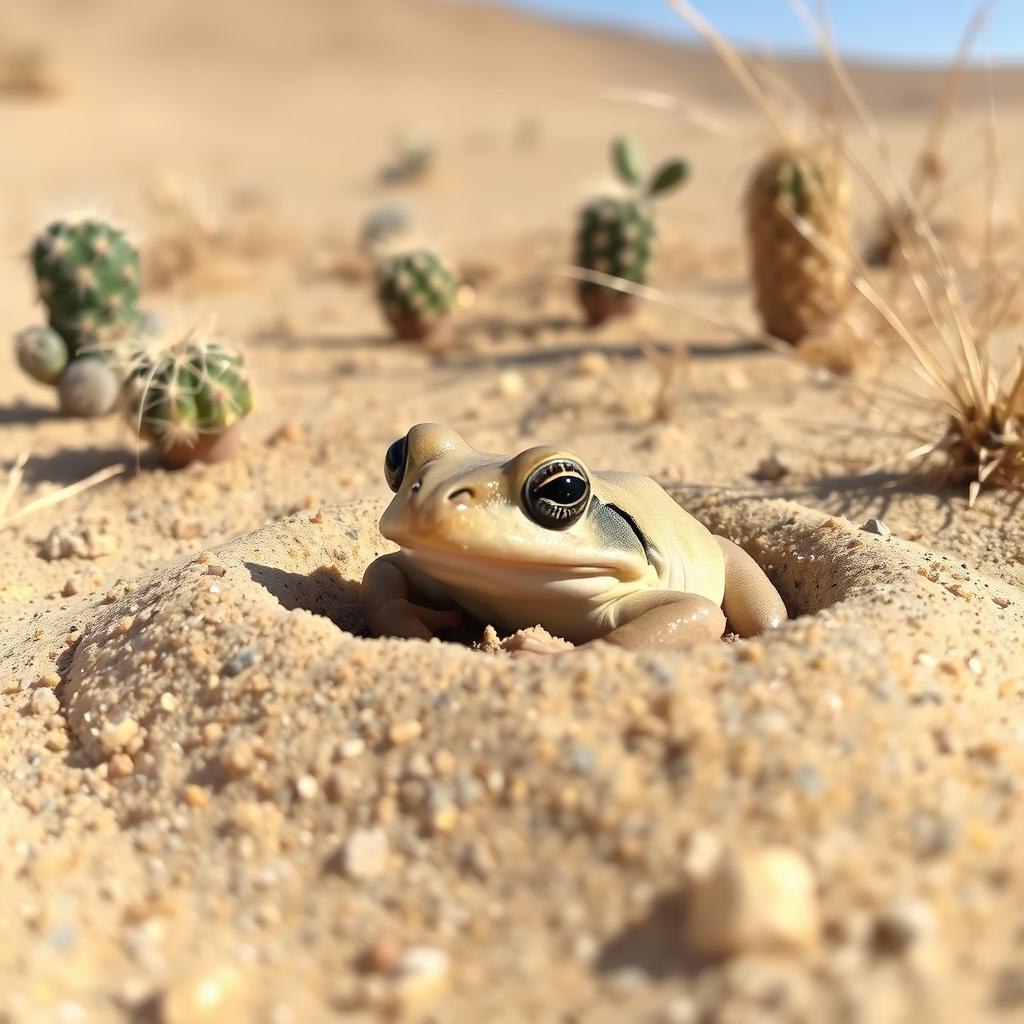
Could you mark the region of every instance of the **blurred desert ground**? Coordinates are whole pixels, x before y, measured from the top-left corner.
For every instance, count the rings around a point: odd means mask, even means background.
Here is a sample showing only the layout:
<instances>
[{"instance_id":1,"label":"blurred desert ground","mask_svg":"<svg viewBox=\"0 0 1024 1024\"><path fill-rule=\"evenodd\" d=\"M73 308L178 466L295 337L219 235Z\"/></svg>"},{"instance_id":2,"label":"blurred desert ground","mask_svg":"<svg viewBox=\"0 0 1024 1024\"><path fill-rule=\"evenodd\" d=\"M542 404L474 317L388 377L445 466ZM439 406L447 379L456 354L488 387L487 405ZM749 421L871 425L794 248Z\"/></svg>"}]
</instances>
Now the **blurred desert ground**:
<instances>
[{"instance_id":1,"label":"blurred desert ground","mask_svg":"<svg viewBox=\"0 0 1024 1024\"><path fill-rule=\"evenodd\" d=\"M214 317L222 330L247 347L261 391L248 433L263 440L284 422L297 421L323 439L373 437L345 452L346 475L376 492L379 446L417 419L454 418L498 451L518 443L508 425L527 436L571 433L574 417L588 424L579 446L614 454L655 475L745 486L758 459L783 448L794 474L843 475L852 451L794 416L794 389L814 381L805 368L761 355L697 359L688 393L674 396L676 456L653 466L620 426L644 427L660 375L639 355L638 342L737 345L736 336L652 304L635 321L592 334L579 330L571 285L557 274L570 257L576 209L607 184L607 139L626 130L642 141L652 161L678 151L693 161L694 180L660 210L661 249L652 282L682 297L684 307L753 332L756 325L745 290L741 200L745 173L773 137L714 57L705 52L621 35L544 23L488 5L385 1L378 3L218 4L42 3L7 10L3 30L12 48L39 47L60 94L54 99L0 96L0 125L15 145L4 165L0 327L8 333L39 317L22 251L36 226L67 209L95 208L125 222L140 238L152 287L146 298L173 332ZM420 236L439 247L481 285L476 308L458 319L440 343L440 360L386 340L356 246L360 224L373 207L394 201L410 207ZM949 129L945 150L953 192L940 212L972 239L968 262L978 262L986 215L985 128L990 87L996 97L1004 162L997 211L1000 227L1014 236L1022 72L984 69L966 73L961 114ZM65 484L106 463L104 452L132 447L132 438L114 420L68 424L48 416L51 395L18 374L9 347L0 353L6 401L3 455L34 454L27 480ZM855 66L854 76L880 118L897 161L908 169L945 79L943 72ZM412 188L382 187L377 177L402 135L430 140L438 154L429 180ZM786 61L774 70L817 109L835 102L825 71L813 61ZM625 87L669 93L721 131L708 133L683 116L608 98L608 90ZM595 346L619 355L631 372L609 380L578 380L574 358ZM893 441L865 429L853 454L861 467L897 453ZM863 424L863 405L836 391L828 422ZM861 238L877 223L877 203L859 184L854 219ZM330 497L304 476L275 482L276 495ZM845 136L869 167L882 165L850 117ZM219 240L188 265L197 231ZM702 419L729 444L702 444ZM1003 270L1012 278L1018 254L1011 250ZM871 426L892 427L884 410Z\"/></svg>"},{"instance_id":2,"label":"blurred desert ground","mask_svg":"<svg viewBox=\"0 0 1024 1024\"><path fill-rule=\"evenodd\" d=\"M746 172L772 137L715 59L700 50L541 22L488 5L402 0L259 2L40 0L0 11L0 51L39 47L52 97L0 93L0 339L40 317L22 252L47 217L89 205L132 227L152 276L143 298L173 330L212 317L247 352L258 390L243 455L225 466L135 473L134 439L117 420L63 421L0 344L0 461L30 456L11 509L114 463L126 474L0 534L0 782L3 786L0 969L11 1021L190 1020L189 985L210 965L221 1020L370 1019L396 997L388 977L364 979L352 964L379 936L443 949L451 959L451 1001L433 1005L439 1020L668 1021L755 1019L897 1021L923 990L966 1000L971 1014L1020 1010L1017 771L1019 678L1023 526L1014 494L987 493L970 513L964 496L871 468L915 444L890 434L896 418L812 366L753 348L740 202ZM757 544L788 522L797 538L768 544L797 611L810 599L799 572L816 572L814 592L858 596L830 618L805 617L780 639L693 657L580 655L579 668L527 666L458 649L354 640L296 606L347 618L360 567L378 548L371 505L352 513L335 505L386 496L380 467L387 443L420 420L448 421L482 449L510 452L540 441L571 443L590 464L643 471L685 492L720 527ZM681 843L704 829L728 846L780 841L800 850L817 874L827 939L805 957L696 970L647 919L680 884ZM738 324L738 336L653 304L594 333L584 330L561 266L569 261L576 208L607 181L607 140L628 130L653 159L679 152L693 162L693 180L659 209L660 247L651 279L696 312ZM477 286L477 297L428 348L395 343L383 331L356 239L364 216L380 203L399 201ZM958 189L942 212L967 241L957 257L973 300L982 292L975 266L986 213L984 128L994 94L1005 165L997 210L1005 275L1015 277L1024 70L969 70L945 151ZM374 746L375 709L423 719L423 756L445 749L470 776L500 781L467 807L453 834L428 834L406 805L391 819L407 751ZM941 70L853 67L899 164L908 169L943 81ZM599 779L563 766L552 738L586 744L610 779L639 780L630 827L609 846L553 807L552 791L603 800ZM368 884L328 868L351 830L385 820L392 866ZM89 730L129 713L148 737L128 777L114 778ZM422 184L384 188L377 179L401 133L432 140L437 164ZM924 545L847 564L840 550L867 516L881 516L899 538ZM876 917L910 902L894 928L930 937L921 963L873 950ZM723 131L711 134L681 116L608 98L613 86L674 93ZM203 631L189 596L211 559L225 563L220 625ZM225 683L219 705L194 680L240 650L261 650L262 669ZM669 680L702 726L685 741L649 722ZM828 76L816 62L785 59L776 68L814 106L829 104ZM668 420L652 417L664 376L640 348L692 349L668 394ZM240 743L263 750L253 778L217 775ZM30 712L39 680L59 681L60 713L49 719ZM878 212L864 185L856 186L857 233L864 238ZM338 769L337 738L371 737L366 754ZM842 116L850 147L879 168L860 126ZM781 480L757 481L751 475L772 454L789 470ZM458 694L458 714L427 706L441 688ZM1007 354L1017 345L1016 311L996 341ZM316 796L302 803L294 787L309 774Z\"/></svg>"}]
</instances>

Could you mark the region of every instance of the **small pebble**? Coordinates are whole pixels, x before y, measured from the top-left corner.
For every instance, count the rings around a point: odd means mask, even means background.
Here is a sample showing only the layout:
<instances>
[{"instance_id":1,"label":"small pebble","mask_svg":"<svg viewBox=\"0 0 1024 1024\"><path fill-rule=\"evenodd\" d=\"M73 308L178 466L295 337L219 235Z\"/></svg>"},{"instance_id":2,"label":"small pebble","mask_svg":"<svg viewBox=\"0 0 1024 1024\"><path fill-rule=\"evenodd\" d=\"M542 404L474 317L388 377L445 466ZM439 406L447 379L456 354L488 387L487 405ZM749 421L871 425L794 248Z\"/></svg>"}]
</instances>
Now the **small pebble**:
<instances>
[{"instance_id":1,"label":"small pebble","mask_svg":"<svg viewBox=\"0 0 1024 1024\"><path fill-rule=\"evenodd\" d=\"M418 1017L428 1012L447 990L450 978L450 959L444 951L429 947L414 947L404 951L393 971L388 975L391 985L390 997L391 1011L403 1016Z\"/></svg>"},{"instance_id":2,"label":"small pebble","mask_svg":"<svg viewBox=\"0 0 1024 1024\"><path fill-rule=\"evenodd\" d=\"M391 743L396 746L402 745L412 741L420 737L422 733L422 724L417 720L411 719L405 721L399 722L392 725L389 730L388 736Z\"/></svg>"},{"instance_id":3,"label":"small pebble","mask_svg":"<svg viewBox=\"0 0 1024 1024\"><path fill-rule=\"evenodd\" d=\"M760 481L771 482L780 480L789 473L789 467L783 463L777 455L773 453L767 457L760 460L752 474L753 478Z\"/></svg>"},{"instance_id":4,"label":"small pebble","mask_svg":"<svg viewBox=\"0 0 1024 1024\"><path fill-rule=\"evenodd\" d=\"M684 942L689 952L710 956L728 956L751 951L778 952L808 951L816 946L820 936L820 921L816 880L808 864L798 852L776 845L749 852L725 852L714 867L692 883L687 914L684 923Z\"/></svg>"},{"instance_id":5,"label":"small pebble","mask_svg":"<svg viewBox=\"0 0 1024 1024\"><path fill-rule=\"evenodd\" d=\"M240 969L230 964L220 964L212 966L204 966L176 977L164 993L160 1005L160 1024L241 1024L249 1020L250 1004L249 985Z\"/></svg>"},{"instance_id":6,"label":"small pebble","mask_svg":"<svg viewBox=\"0 0 1024 1024\"><path fill-rule=\"evenodd\" d=\"M297 796L302 800L307 801L312 799L317 795L319 788L317 781L312 775L304 774L297 779L295 783L295 788Z\"/></svg>"},{"instance_id":7,"label":"small pebble","mask_svg":"<svg viewBox=\"0 0 1024 1024\"><path fill-rule=\"evenodd\" d=\"M907 900L887 908L876 919L873 931L872 944L875 951L880 954L897 956L905 954L914 946L927 937L934 927L934 915L929 904L919 900Z\"/></svg>"},{"instance_id":8,"label":"small pebble","mask_svg":"<svg viewBox=\"0 0 1024 1024\"><path fill-rule=\"evenodd\" d=\"M139 731L139 724L132 718L127 716L116 722L107 722L102 726L99 736L100 744L105 754L109 756L122 750L136 737Z\"/></svg>"},{"instance_id":9,"label":"small pebble","mask_svg":"<svg viewBox=\"0 0 1024 1024\"><path fill-rule=\"evenodd\" d=\"M892 532L890 528L881 520L876 518L870 518L859 528L864 532L886 538L890 537Z\"/></svg>"},{"instance_id":10,"label":"small pebble","mask_svg":"<svg viewBox=\"0 0 1024 1024\"><path fill-rule=\"evenodd\" d=\"M390 858L390 850L387 834L380 828L358 829L350 835L344 846L342 853L342 862L344 873L351 878L360 880L380 877L387 869Z\"/></svg>"},{"instance_id":11,"label":"small pebble","mask_svg":"<svg viewBox=\"0 0 1024 1024\"><path fill-rule=\"evenodd\" d=\"M261 657L258 651L248 648L237 652L225 662L220 673L228 677L235 677L259 662Z\"/></svg>"},{"instance_id":12,"label":"small pebble","mask_svg":"<svg viewBox=\"0 0 1024 1024\"><path fill-rule=\"evenodd\" d=\"M30 700L30 711L35 715L48 718L57 713L60 706L58 698L52 690L47 688L39 688L34 691Z\"/></svg>"}]
</instances>

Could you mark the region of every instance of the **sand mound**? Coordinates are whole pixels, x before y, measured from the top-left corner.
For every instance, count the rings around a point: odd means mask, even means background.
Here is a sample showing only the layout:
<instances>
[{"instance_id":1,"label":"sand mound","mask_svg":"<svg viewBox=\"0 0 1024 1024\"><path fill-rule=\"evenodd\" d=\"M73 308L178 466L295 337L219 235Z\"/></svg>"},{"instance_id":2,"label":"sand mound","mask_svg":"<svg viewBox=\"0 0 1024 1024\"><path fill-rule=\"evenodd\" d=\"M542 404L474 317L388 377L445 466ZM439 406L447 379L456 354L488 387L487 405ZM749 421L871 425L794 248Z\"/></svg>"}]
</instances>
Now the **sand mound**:
<instances>
[{"instance_id":1,"label":"sand mound","mask_svg":"<svg viewBox=\"0 0 1024 1024\"><path fill-rule=\"evenodd\" d=\"M95 920L95 949L109 950L126 918L134 945L115 956L127 999L172 1007L209 974L228 1000L392 1010L441 998L480 1020L521 1020L533 993L556 987L585 1004L629 985L629 971L688 982L694 1005L747 1004L751 975L818 1020L846 1005L911 1006L922 970L939 993L938 965L970 946L970 935L944 915L947 875L963 857L994 868L1007 853L990 842L1022 751L1013 728L990 715L992 698L1014 699L1024 636L1020 592L915 545L874 534L791 502L690 496L687 507L760 558L798 617L776 636L680 654L597 649L523 662L455 646L357 638L356 580L385 543L375 531L379 502L360 502L281 520L142 579L87 622L58 693L75 741L62 774L85 774L92 797L115 815L120 828L60 874L77 900L106 904ZM694 848L753 850L782 842L808 871L821 916L798 959L762 961L740 932L731 966L699 971L687 914ZM906 961L921 934L887 947L877 936L910 895L925 905L928 956ZM118 843L146 851L111 891L93 888ZM939 775L941 758L961 758L971 767L954 784ZM845 957L877 965L848 984L839 966ZM641 993L654 1009L666 999L655 986Z\"/></svg>"}]
</instances>

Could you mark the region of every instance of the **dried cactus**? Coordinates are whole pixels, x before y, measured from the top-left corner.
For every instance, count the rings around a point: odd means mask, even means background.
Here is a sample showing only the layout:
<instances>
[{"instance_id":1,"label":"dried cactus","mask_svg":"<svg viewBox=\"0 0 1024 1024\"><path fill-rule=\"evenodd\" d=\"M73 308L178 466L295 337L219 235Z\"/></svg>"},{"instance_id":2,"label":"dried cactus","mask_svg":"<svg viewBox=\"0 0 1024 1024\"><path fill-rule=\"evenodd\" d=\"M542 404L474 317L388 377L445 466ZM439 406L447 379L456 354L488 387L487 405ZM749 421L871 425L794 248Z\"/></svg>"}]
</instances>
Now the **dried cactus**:
<instances>
[{"instance_id":1,"label":"dried cactus","mask_svg":"<svg viewBox=\"0 0 1024 1024\"><path fill-rule=\"evenodd\" d=\"M241 420L251 411L253 402L251 384L241 355L221 342L192 333L163 351L138 357L125 385L127 416L140 435L156 447L163 465L169 468L178 468L197 460L216 462L233 455L239 445Z\"/></svg>"},{"instance_id":2,"label":"dried cactus","mask_svg":"<svg viewBox=\"0 0 1024 1024\"><path fill-rule=\"evenodd\" d=\"M684 161L674 158L664 163L644 187L642 158L638 149L629 139L616 139L612 146L612 161L618 178L630 191L624 196L600 198L588 203L581 212L577 243L577 265L637 284L645 284L655 230L652 200L674 189L688 178L689 168ZM626 314L632 307L632 296L596 282L582 281L578 287L578 296L589 323L594 326L609 318Z\"/></svg>"},{"instance_id":3,"label":"dried cactus","mask_svg":"<svg viewBox=\"0 0 1024 1024\"><path fill-rule=\"evenodd\" d=\"M432 250L420 249L413 252L387 257L377 265L377 294L383 312L398 337L409 340L419 340L428 336L450 313L456 302L458 283L455 273Z\"/></svg>"},{"instance_id":4,"label":"dried cactus","mask_svg":"<svg viewBox=\"0 0 1024 1024\"><path fill-rule=\"evenodd\" d=\"M769 154L755 169L746 194L747 220L756 303L767 333L793 344L818 327L828 324L847 304L854 293L845 264L849 257L849 185L836 154L825 150L803 151L784 149Z\"/></svg>"}]
</instances>

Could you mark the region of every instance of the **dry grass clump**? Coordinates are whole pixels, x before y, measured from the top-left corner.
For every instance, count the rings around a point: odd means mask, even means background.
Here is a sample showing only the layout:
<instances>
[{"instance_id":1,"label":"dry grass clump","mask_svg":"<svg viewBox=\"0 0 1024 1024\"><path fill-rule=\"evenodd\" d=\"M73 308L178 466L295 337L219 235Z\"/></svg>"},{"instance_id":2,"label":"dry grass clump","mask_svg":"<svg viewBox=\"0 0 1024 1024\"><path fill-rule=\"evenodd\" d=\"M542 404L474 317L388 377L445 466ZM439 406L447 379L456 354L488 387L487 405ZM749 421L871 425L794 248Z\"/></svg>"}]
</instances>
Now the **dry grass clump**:
<instances>
[{"instance_id":1,"label":"dry grass clump","mask_svg":"<svg viewBox=\"0 0 1024 1024\"><path fill-rule=\"evenodd\" d=\"M983 349L969 341L962 357L942 379L936 379L933 384L939 396L935 403L945 420L945 430L939 437L925 440L909 457L919 460L942 484L969 485L969 502L973 506L983 485L1015 489L1024 488L1024 348L1019 352L1014 368L1000 372L985 363Z\"/></svg>"},{"instance_id":2,"label":"dry grass clump","mask_svg":"<svg viewBox=\"0 0 1024 1024\"><path fill-rule=\"evenodd\" d=\"M66 91L66 82L54 67L52 54L42 44L0 45L0 95L29 98L55 98Z\"/></svg>"},{"instance_id":3,"label":"dry grass clump","mask_svg":"<svg viewBox=\"0 0 1024 1024\"><path fill-rule=\"evenodd\" d=\"M986 232L986 281L980 310L970 311L958 275L935 233L915 189L937 180L934 131L914 183L907 183L895 165L886 142L843 65L826 28L816 21L801 0L791 0L791 5L811 30L837 83L881 159L898 196L894 203L887 200L884 186L837 136L848 163L882 205L890 224L899 225L900 243L907 261L905 270L923 317L898 312L894 295L886 296L855 257L794 206L788 212L792 226L835 269L844 272L850 284L875 311L888 337L895 337L913 375L923 388L910 390L886 383L878 390L881 397L898 395L919 422L922 413L931 415L932 423L922 431L917 425L901 428L921 444L906 455L914 471L923 472L940 484L969 484L969 501L972 506L984 485L1024 489L1024 347L1018 353L1015 364L999 365L990 352L993 330L1008 312L1017 282L1008 285L995 257L991 219L998 162L994 122L990 122L987 170L990 185L989 222ZM763 87L759 86L740 55L684 0L672 0L673 7L705 38L775 126L779 121ZM973 20L966 37L968 43L976 28ZM875 342L889 348L887 338L877 337ZM975 18L980 19L987 7L983 4Z\"/></svg>"},{"instance_id":4,"label":"dry grass clump","mask_svg":"<svg viewBox=\"0 0 1024 1024\"><path fill-rule=\"evenodd\" d=\"M176 286L196 290L233 288L249 282L259 262L282 252L289 244L273 203L265 196L243 190L230 197L220 212L209 212L177 179L166 177L154 182L148 191L147 197L156 221L144 259L146 286L157 290Z\"/></svg>"},{"instance_id":5,"label":"dry grass clump","mask_svg":"<svg viewBox=\"0 0 1024 1024\"><path fill-rule=\"evenodd\" d=\"M953 191L948 164L943 152L946 133L958 101L963 73L977 37L986 22L993 3L981 3L969 20L961 37L957 52L947 75L944 88L936 103L922 144L908 179L909 188L920 210L934 230L941 230L937 212ZM907 257L906 247L913 234L914 214L905 203L897 201L893 207L884 209L881 218L865 248L864 261L870 266L890 265Z\"/></svg>"}]
</instances>

